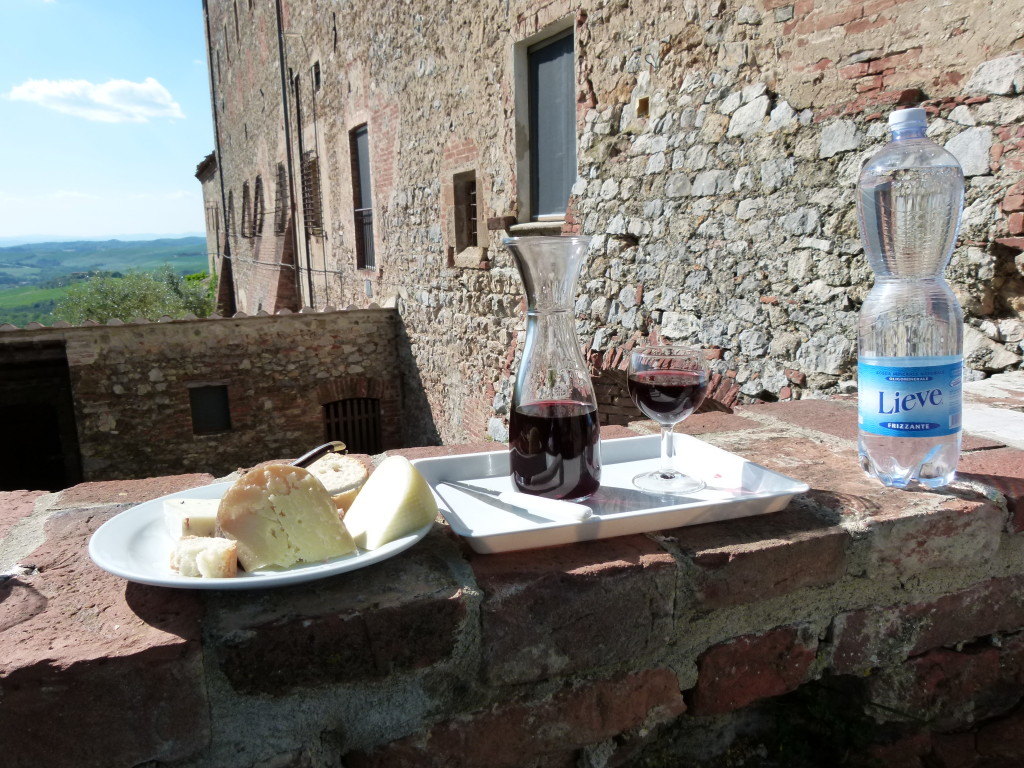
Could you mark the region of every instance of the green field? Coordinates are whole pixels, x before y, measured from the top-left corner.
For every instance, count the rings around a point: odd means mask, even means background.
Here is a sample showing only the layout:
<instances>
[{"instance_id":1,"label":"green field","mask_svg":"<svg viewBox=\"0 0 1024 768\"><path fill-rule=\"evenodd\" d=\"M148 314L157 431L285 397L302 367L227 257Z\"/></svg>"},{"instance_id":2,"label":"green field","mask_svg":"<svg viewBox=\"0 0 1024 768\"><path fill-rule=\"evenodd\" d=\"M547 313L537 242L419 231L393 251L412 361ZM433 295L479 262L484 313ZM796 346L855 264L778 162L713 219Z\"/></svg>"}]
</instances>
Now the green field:
<instances>
[{"instance_id":1,"label":"green field","mask_svg":"<svg viewBox=\"0 0 1024 768\"><path fill-rule=\"evenodd\" d=\"M21 327L33 321L49 325L54 321L50 313L72 283L87 278L90 273L122 274L130 271L153 272L169 265L179 274L205 272L208 266L205 239L196 237L147 241L86 241L32 244L0 248L0 324L8 323Z\"/></svg>"}]
</instances>

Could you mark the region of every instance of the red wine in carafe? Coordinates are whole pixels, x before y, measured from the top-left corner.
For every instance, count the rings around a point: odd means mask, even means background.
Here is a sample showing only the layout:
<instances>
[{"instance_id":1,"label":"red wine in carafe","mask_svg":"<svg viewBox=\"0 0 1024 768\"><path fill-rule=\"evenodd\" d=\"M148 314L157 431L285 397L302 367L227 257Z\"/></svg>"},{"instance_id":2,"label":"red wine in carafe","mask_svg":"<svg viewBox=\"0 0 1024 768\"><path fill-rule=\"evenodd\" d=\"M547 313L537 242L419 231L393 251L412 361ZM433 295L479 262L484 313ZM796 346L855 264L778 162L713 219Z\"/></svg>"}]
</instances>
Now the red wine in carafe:
<instances>
[{"instance_id":1,"label":"red wine in carafe","mask_svg":"<svg viewBox=\"0 0 1024 768\"><path fill-rule=\"evenodd\" d=\"M665 424L674 424L686 418L700 405L706 393L707 381L703 373L672 370L649 370L635 373L629 377L627 385L631 396L644 414L655 421Z\"/></svg>"},{"instance_id":2,"label":"red wine in carafe","mask_svg":"<svg viewBox=\"0 0 1024 768\"><path fill-rule=\"evenodd\" d=\"M559 401L545 401L518 406L510 415L509 445L513 481L519 491L551 498L580 499L596 492L600 483L599 435L597 410L593 405Z\"/></svg>"}]
</instances>

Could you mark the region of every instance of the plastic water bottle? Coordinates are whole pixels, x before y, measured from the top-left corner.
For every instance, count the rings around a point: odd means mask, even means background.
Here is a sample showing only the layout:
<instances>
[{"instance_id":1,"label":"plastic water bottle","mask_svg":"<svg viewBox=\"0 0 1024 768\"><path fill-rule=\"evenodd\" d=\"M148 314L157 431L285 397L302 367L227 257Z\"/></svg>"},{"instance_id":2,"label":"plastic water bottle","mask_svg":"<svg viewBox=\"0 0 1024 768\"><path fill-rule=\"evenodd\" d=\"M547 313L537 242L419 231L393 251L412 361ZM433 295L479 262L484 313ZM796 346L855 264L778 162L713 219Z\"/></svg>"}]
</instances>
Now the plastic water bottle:
<instances>
[{"instance_id":1,"label":"plastic water bottle","mask_svg":"<svg viewBox=\"0 0 1024 768\"><path fill-rule=\"evenodd\" d=\"M875 274L875 283L864 303L859 318L858 390L859 394L859 459L864 471L889 486L939 488L952 482L960 454L963 356L963 317L960 305L943 277L960 227L963 204L964 177L960 165L950 153L926 137L925 109L896 110L888 117L892 140L866 164L860 175L857 198L858 219L866 257Z\"/></svg>"}]
</instances>

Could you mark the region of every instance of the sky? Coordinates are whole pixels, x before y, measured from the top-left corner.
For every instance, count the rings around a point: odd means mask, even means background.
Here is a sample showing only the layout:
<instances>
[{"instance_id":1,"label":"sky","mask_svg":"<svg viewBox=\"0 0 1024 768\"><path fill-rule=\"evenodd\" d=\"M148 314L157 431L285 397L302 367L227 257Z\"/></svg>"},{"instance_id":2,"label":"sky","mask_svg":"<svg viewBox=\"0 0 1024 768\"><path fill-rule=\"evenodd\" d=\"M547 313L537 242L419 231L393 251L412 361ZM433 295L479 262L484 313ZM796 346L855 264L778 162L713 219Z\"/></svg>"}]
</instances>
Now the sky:
<instances>
[{"instance_id":1,"label":"sky","mask_svg":"<svg viewBox=\"0 0 1024 768\"><path fill-rule=\"evenodd\" d=\"M0 0L0 246L45 239L96 238L200 234L205 230L201 188L194 169L214 147L201 0Z\"/></svg>"}]
</instances>

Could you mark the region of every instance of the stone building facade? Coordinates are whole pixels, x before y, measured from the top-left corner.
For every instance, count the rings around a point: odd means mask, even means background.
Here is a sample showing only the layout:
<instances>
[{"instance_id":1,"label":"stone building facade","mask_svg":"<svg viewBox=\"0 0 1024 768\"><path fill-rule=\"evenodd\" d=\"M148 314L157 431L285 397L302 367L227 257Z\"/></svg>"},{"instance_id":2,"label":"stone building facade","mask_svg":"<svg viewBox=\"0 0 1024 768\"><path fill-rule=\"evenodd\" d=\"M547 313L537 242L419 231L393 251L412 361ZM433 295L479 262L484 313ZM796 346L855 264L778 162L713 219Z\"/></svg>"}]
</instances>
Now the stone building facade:
<instances>
[{"instance_id":1,"label":"stone building facade","mask_svg":"<svg viewBox=\"0 0 1024 768\"><path fill-rule=\"evenodd\" d=\"M401 343L395 310L378 308L226 318L96 323L81 326L27 327L0 326L0 412L10 433L19 435L1 448L0 489L60 489L81 481L152 477L165 474L208 472L218 477L265 460L295 458L327 439L343 439L355 451L369 453L411 444L417 420L403 415L424 410L418 383L398 377Z\"/></svg>"},{"instance_id":2,"label":"stone building facade","mask_svg":"<svg viewBox=\"0 0 1024 768\"><path fill-rule=\"evenodd\" d=\"M439 438L452 443L488 434L501 440L523 328L521 284L500 239L508 233L577 232L594 236L576 301L577 333L593 367L606 420L630 413L620 390L626 350L644 338L676 339L706 346L729 397L774 401L854 389L856 369L855 315L872 282L857 233L854 187L860 166L885 142L885 115L898 106L923 106L930 112L930 134L958 157L968 178L962 233L947 274L966 311L966 355L972 377L1020 366L1024 325L1024 19L1020 0L997 11L985 0L938 4L920 0L529 0L440 4L414 0L361 3L284 0L205 0L205 11L216 134L216 183L203 184L209 202L223 210L220 281L234 281L222 294L244 312L394 302L409 342L406 373L421 379ZM574 145L568 148L574 173L561 210L540 207L558 180L546 161L550 114L568 114ZM546 89L545 53L567 49L569 90Z\"/></svg>"}]
</instances>

